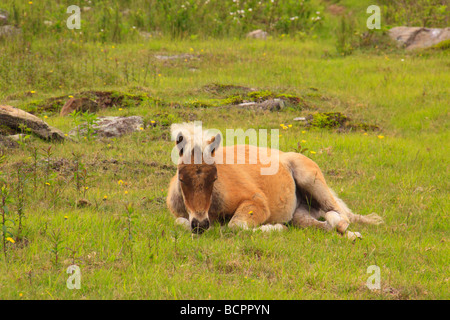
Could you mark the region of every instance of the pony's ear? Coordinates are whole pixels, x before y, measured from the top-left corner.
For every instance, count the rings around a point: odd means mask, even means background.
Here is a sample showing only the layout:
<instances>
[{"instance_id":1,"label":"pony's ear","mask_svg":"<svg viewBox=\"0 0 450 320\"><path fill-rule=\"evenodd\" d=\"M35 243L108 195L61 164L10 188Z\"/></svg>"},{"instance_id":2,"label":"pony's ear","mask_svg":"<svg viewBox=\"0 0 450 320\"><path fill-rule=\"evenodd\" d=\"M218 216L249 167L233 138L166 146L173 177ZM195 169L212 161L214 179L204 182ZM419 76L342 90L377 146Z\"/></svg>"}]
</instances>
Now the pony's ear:
<instances>
[{"instance_id":1,"label":"pony's ear","mask_svg":"<svg viewBox=\"0 0 450 320\"><path fill-rule=\"evenodd\" d=\"M183 132L179 132L176 139L176 147L177 147L179 151L179 155L180 157L183 156L183 151L185 146L187 142L182 133Z\"/></svg>"},{"instance_id":2,"label":"pony's ear","mask_svg":"<svg viewBox=\"0 0 450 320\"><path fill-rule=\"evenodd\" d=\"M207 143L208 144L207 148L208 152L211 156L212 157L214 157L215 151L220 147L221 143L221 138L222 140L220 133L216 134L218 135L212 137Z\"/></svg>"}]
</instances>

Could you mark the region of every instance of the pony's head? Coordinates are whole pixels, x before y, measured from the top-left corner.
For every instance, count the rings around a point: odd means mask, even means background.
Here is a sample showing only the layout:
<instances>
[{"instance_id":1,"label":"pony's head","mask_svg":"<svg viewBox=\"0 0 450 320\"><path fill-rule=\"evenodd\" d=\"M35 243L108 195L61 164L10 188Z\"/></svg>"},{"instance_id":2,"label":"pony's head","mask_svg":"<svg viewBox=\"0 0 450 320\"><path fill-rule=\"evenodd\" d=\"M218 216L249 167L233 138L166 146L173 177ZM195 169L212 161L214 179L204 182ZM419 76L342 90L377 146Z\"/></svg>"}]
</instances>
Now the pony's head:
<instances>
[{"instance_id":1,"label":"pony's head","mask_svg":"<svg viewBox=\"0 0 450 320\"><path fill-rule=\"evenodd\" d=\"M176 144L176 149L179 155L177 171L178 181L182 194L185 207L189 217L190 226L193 233L201 233L209 228L210 224L209 215L209 211L211 204L214 184L218 177L217 168L213 158L216 150L219 148L221 140L220 134L214 135L207 132L197 131L197 127L190 124L172 126L172 136Z\"/></svg>"}]
</instances>

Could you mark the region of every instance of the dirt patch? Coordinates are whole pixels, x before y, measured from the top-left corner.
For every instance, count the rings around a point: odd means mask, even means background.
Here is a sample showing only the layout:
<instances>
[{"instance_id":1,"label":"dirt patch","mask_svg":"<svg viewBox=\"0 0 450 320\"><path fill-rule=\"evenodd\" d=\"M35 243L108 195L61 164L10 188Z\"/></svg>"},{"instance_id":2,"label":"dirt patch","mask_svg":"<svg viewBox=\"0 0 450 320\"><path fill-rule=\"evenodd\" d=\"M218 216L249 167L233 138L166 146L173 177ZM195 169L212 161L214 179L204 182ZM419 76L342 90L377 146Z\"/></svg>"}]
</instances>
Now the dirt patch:
<instances>
[{"instance_id":1,"label":"dirt patch","mask_svg":"<svg viewBox=\"0 0 450 320\"><path fill-rule=\"evenodd\" d=\"M327 10L333 15L343 15L345 12L345 7L335 4L331 4L331 5L327 7Z\"/></svg>"},{"instance_id":2,"label":"dirt patch","mask_svg":"<svg viewBox=\"0 0 450 320\"><path fill-rule=\"evenodd\" d=\"M223 84L213 83L214 84L210 84L203 86L202 90L214 95L219 96L228 96L238 94L246 94L253 91L256 91L256 89L248 87L235 85L227 85Z\"/></svg>"},{"instance_id":3,"label":"dirt patch","mask_svg":"<svg viewBox=\"0 0 450 320\"><path fill-rule=\"evenodd\" d=\"M210 99L196 99L180 105L187 107L196 108L237 107L246 109L259 110L266 110L277 111L283 108L284 106L289 107L302 108L307 106L306 101L301 97L285 93L277 93L266 90L257 90L253 88L232 85L210 84L201 89L210 93L215 97Z\"/></svg>"},{"instance_id":4,"label":"dirt patch","mask_svg":"<svg viewBox=\"0 0 450 320\"><path fill-rule=\"evenodd\" d=\"M67 95L63 96L55 97L43 100L36 100L29 102L21 108L32 114L53 113L59 113L68 100L75 99L90 101L94 102L97 106L97 110L114 107L121 107L125 108L130 107L134 107L146 100L153 99L147 94L133 94L114 91L82 91L84 92L77 93L72 96Z\"/></svg>"}]
</instances>

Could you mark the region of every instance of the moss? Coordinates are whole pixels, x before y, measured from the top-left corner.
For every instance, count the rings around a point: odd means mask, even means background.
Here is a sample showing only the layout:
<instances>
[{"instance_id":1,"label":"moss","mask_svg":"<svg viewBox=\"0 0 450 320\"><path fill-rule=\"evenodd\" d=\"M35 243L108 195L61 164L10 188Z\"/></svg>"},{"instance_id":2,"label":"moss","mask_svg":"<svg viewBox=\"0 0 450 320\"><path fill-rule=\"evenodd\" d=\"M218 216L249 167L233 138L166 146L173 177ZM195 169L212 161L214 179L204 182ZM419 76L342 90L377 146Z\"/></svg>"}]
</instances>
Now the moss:
<instances>
[{"instance_id":1,"label":"moss","mask_svg":"<svg viewBox=\"0 0 450 320\"><path fill-rule=\"evenodd\" d=\"M339 112L329 112L325 113L315 113L309 117L309 126L316 128L337 129L347 131L353 130L364 131L375 131L380 129L377 125L369 124L361 122L353 122L350 118L343 114Z\"/></svg>"},{"instance_id":2,"label":"moss","mask_svg":"<svg viewBox=\"0 0 450 320\"><path fill-rule=\"evenodd\" d=\"M65 102L63 98L64 97L55 97L57 98L52 98L45 100L33 100L26 103L25 105L21 106L21 110L22 109L32 114L51 113L56 113L60 111Z\"/></svg>"},{"instance_id":3,"label":"moss","mask_svg":"<svg viewBox=\"0 0 450 320\"><path fill-rule=\"evenodd\" d=\"M233 95L227 98L222 100L222 105L233 105L243 103L244 100L242 96L240 95Z\"/></svg>"},{"instance_id":4,"label":"moss","mask_svg":"<svg viewBox=\"0 0 450 320\"><path fill-rule=\"evenodd\" d=\"M450 39L446 40L445 40L433 46L432 49L441 50L446 50L450 49Z\"/></svg>"},{"instance_id":5,"label":"moss","mask_svg":"<svg viewBox=\"0 0 450 320\"><path fill-rule=\"evenodd\" d=\"M312 127L323 128L335 128L344 127L348 124L349 118L341 113L337 112L329 112L327 113L317 113L313 115L313 118L310 123Z\"/></svg>"},{"instance_id":6,"label":"moss","mask_svg":"<svg viewBox=\"0 0 450 320\"><path fill-rule=\"evenodd\" d=\"M254 91L249 93L248 92L247 97L251 100L256 102L260 102L265 100L273 98L277 95L270 91Z\"/></svg>"},{"instance_id":7,"label":"moss","mask_svg":"<svg viewBox=\"0 0 450 320\"><path fill-rule=\"evenodd\" d=\"M184 104L185 106L193 108L213 108L221 105L221 99L217 99L199 100L195 99L195 100L187 102L188 103Z\"/></svg>"}]
</instances>

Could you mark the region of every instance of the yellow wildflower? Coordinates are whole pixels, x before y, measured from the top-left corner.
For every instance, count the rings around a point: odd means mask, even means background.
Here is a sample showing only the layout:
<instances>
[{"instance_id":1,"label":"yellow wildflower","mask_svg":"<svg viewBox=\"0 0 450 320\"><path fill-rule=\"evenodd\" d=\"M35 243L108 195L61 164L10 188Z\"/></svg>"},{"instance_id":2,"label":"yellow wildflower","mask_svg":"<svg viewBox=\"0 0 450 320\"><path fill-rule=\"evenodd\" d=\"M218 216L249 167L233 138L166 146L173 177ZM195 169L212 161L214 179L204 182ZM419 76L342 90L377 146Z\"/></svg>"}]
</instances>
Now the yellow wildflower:
<instances>
[{"instance_id":1,"label":"yellow wildflower","mask_svg":"<svg viewBox=\"0 0 450 320\"><path fill-rule=\"evenodd\" d=\"M381 135L378 136L379 139L383 139L385 137Z\"/></svg>"},{"instance_id":2,"label":"yellow wildflower","mask_svg":"<svg viewBox=\"0 0 450 320\"><path fill-rule=\"evenodd\" d=\"M292 124L289 124L288 127L291 128L292 128Z\"/></svg>"},{"instance_id":3,"label":"yellow wildflower","mask_svg":"<svg viewBox=\"0 0 450 320\"><path fill-rule=\"evenodd\" d=\"M123 183L123 180L119 180L118 183L119 185L123 185L124 181Z\"/></svg>"},{"instance_id":4,"label":"yellow wildflower","mask_svg":"<svg viewBox=\"0 0 450 320\"><path fill-rule=\"evenodd\" d=\"M10 237L7 237L5 240L10 242L14 244L15 242L15 240Z\"/></svg>"},{"instance_id":5,"label":"yellow wildflower","mask_svg":"<svg viewBox=\"0 0 450 320\"><path fill-rule=\"evenodd\" d=\"M316 152L314 151L310 151L311 154L316 154Z\"/></svg>"},{"instance_id":6,"label":"yellow wildflower","mask_svg":"<svg viewBox=\"0 0 450 320\"><path fill-rule=\"evenodd\" d=\"M68 218L67 214L66 216L65 214L64 219L67 220Z\"/></svg>"},{"instance_id":7,"label":"yellow wildflower","mask_svg":"<svg viewBox=\"0 0 450 320\"><path fill-rule=\"evenodd\" d=\"M302 143L306 143L306 140L301 140Z\"/></svg>"}]
</instances>

